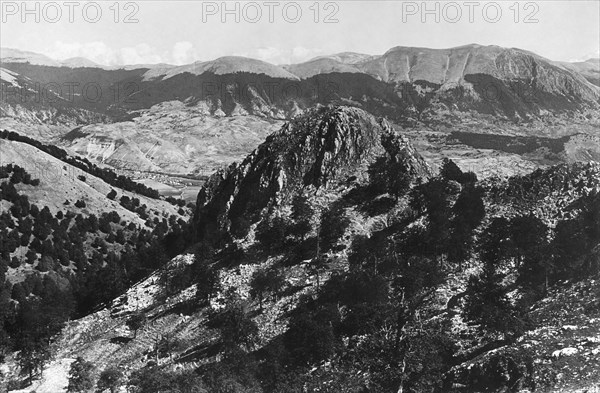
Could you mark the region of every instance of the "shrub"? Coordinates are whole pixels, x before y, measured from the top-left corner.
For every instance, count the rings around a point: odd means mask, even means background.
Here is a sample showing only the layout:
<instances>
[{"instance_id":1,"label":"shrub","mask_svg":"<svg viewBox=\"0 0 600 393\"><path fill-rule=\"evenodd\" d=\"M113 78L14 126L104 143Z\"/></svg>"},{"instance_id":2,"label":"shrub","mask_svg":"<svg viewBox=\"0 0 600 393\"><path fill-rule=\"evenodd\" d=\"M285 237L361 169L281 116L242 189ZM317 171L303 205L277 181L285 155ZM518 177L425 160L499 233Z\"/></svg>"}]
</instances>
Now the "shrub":
<instances>
[{"instance_id":1,"label":"shrub","mask_svg":"<svg viewBox=\"0 0 600 393\"><path fill-rule=\"evenodd\" d=\"M83 392L91 390L93 387L93 376L92 374L95 367L92 363L87 361L81 357L77 357L77 358L71 365L69 373L69 383L67 388L67 392Z\"/></svg>"},{"instance_id":2,"label":"shrub","mask_svg":"<svg viewBox=\"0 0 600 393\"><path fill-rule=\"evenodd\" d=\"M123 382L124 375L118 368L114 367L109 367L101 373L99 378L97 382L97 388L101 391L109 389L111 393L116 393Z\"/></svg>"}]
</instances>

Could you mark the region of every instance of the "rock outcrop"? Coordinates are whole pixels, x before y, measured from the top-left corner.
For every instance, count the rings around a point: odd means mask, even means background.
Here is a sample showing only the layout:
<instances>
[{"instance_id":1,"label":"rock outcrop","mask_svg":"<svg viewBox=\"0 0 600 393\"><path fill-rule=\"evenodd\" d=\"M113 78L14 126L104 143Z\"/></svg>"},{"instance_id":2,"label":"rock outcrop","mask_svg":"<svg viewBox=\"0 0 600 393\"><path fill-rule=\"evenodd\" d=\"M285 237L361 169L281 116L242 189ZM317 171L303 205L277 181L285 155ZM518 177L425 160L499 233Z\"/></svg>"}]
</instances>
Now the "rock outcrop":
<instances>
[{"instance_id":1,"label":"rock outcrop","mask_svg":"<svg viewBox=\"0 0 600 393\"><path fill-rule=\"evenodd\" d=\"M263 208L285 202L295 191L309 187L316 189L333 187L349 180L363 181L367 179L367 168L378 156L387 155L395 160L401 160L413 178L430 176L429 167L407 139L395 133L386 121L377 119L360 109L347 107L324 107L312 111L286 124L277 132L271 135L240 164L233 164L228 168L213 175L199 193L197 203L196 222L198 233L201 238L224 232L235 232L236 226L257 221Z\"/></svg>"}]
</instances>

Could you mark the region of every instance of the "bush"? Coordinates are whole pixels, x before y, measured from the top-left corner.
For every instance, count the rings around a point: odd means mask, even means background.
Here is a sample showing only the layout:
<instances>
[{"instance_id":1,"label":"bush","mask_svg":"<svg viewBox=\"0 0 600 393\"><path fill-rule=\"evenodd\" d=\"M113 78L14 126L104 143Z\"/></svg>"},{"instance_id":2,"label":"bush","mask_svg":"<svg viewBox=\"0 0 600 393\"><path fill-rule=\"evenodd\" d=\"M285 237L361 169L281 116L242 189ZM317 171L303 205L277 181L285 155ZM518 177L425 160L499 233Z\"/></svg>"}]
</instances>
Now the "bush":
<instances>
[{"instance_id":1,"label":"bush","mask_svg":"<svg viewBox=\"0 0 600 393\"><path fill-rule=\"evenodd\" d=\"M134 387L133 392L137 393L156 392L202 393L208 393L199 375L192 371L177 374L165 371L158 368L150 366L134 372L131 376L129 383Z\"/></svg>"},{"instance_id":2,"label":"bush","mask_svg":"<svg viewBox=\"0 0 600 393\"><path fill-rule=\"evenodd\" d=\"M101 373L99 378L97 382L97 386L98 390L103 391L109 389L111 393L116 393L123 382L124 375L118 368L114 367L109 367Z\"/></svg>"},{"instance_id":3,"label":"bush","mask_svg":"<svg viewBox=\"0 0 600 393\"><path fill-rule=\"evenodd\" d=\"M93 387L93 371L95 367L92 363L87 361L81 357L77 357L77 358L71 365L69 373L69 383L67 388L67 392L83 392L91 390Z\"/></svg>"}]
</instances>

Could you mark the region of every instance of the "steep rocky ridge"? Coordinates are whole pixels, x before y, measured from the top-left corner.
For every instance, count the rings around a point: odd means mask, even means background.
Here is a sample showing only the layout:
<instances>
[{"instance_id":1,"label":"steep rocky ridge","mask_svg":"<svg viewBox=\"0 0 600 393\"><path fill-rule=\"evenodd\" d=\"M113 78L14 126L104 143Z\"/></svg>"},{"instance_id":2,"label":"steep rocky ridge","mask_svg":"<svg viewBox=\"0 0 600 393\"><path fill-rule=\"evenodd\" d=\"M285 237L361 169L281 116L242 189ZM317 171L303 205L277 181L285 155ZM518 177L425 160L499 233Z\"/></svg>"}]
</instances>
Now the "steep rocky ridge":
<instances>
[{"instance_id":1,"label":"steep rocky ridge","mask_svg":"<svg viewBox=\"0 0 600 393\"><path fill-rule=\"evenodd\" d=\"M427 177L430 173L428 166L407 139L395 133L385 121L379 121L364 111L348 107L327 107L313 111L286 124L277 132L273 134L240 164L234 163L228 168L213 175L198 195L196 220L200 237L214 236L220 232L236 232L241 222L247 220L255 223L264 207L283 201L297 190L308 187L319 188L333 187L339 183L350 180L365 181L368 167L377 157L388 154L395 160L404 162L412 178Z\"/></svg>"}]
</instances>

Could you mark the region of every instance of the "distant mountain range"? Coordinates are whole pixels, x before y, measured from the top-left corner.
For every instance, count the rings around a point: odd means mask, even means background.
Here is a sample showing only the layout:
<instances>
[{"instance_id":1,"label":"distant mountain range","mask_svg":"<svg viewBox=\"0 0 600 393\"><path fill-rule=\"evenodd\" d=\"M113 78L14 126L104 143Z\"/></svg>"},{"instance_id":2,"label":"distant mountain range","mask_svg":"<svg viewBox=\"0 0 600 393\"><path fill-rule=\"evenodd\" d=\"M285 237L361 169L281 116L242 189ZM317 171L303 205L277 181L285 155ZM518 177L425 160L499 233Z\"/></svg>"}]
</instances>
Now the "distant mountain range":
<instances>
[{"instance_id":1,"label":"distant mountain range","mask_svg":"<svg viewBox=\"0 0 600 393\"><path fill-rule=\"evenodd\" d=\"M336 72L350 72L365 73L387 82L391 80L412 82L418 80L424 80L436 83L456 82L465 75L482 72L505 77L507 72L513 76L522 76L519 70L503 68L503 63L511 60L515 63L528 57L580 73L593 84L598 85L600 76L600 57L578 62L556 62L521 49L513 48L504 48L494 45L486 46L471 44L447 49L435 49L399 46L392 48L382 55L373 55L351 52L345 52L317 57L301 63L285 65L275 65L259 60L238 56L227 56L209 61L199 61L189 64L178 66L163 63L110 66L103 65L82 57L75 57L59 61L37 53L8 48L0 48L0 57L4 63L28 63L34 65L52 66L76 68L100 68L108 70L149 68L146 78L168 77L187 72L198 75L208 71L217 74L225 74L241 72L264 74L272 77L293 79L309 77L320 74Z\"/></svg>"},{"instance_id":2,"label":"distant mountain range","mask_svg":"<svg viewBox=\"0 0 600 393\"><path fill-rule=\"evenodd\" d=\"M83 58L74 58L59 62L40 54L2 48L2 81L13 86L27 86L33 82L63 85L67 83L98 84L102 91L102 97L77 104L77 93L72 106L110 116L122 115L132 109L142 109L167 100L205 101L214 111L221 110L228 116L238 105L251 114L289 117L291 108L304 108L307 102L325 104L339 99L345 104L356 102L369 110L367 102L371 99L379 101L377 114L386 114L386 107L395 107L394 112L406 115L405 106L421 112L432 104L442 103L449 109L469 110L525 119L539 116L547 111L575 110L597 106L600 95L598 80L600 63L596 60L579 63L557 63L525 50L473 44L449 49L394 47L379 57L349 52L319 57L303 63L279 66L254 59L232 56L180 66L163 64L105 67ZM315 77L322 77L319 81L334 87L333 94L314 94ZM215 96L215 85L220 90L223 79L241 86L239 92L233 92L231 87L217 93L219 102L213 98L206 99L207 95ZM290 81L300 83L286 92L282 86ZM386 88L394 91L394 97L381 97ZM109 91L120 93L108 101ZM356 89L358 74L372 79L360 79ZM6 102L16 104L8 94ZM228 98L234 103L225 109ZM276 86L268 92L267 85ZM382 89L378 82L387 84Z\"/></svg>"},{"instance_id":3,"label":"distant mountain range","mask_svg":"<svg viewBox=\"0 0 600 393\"><path fill-rule=\"evenodd\" d=\"M84 57L74 57L59 61L38 53L9 48L0 47L0 58L2 63L28 63L33 65L59 67L80 68L99 68L107 70L128 69L151 68L167 68L176 66L162 63L156 64L139 64L115 66L108 66L97 63Z\"/></svg>"},{"instance_id":4,"label":"distant mountain range","mask_svg":"<svg viewBox=\"0 0 600 393\"><path fill-rule=\"evenodd\" d=\"M417 48L397 46L378 56L349 52L317 57L301 64L277 65L254 59L231 56L179 66L164 64L105 67L83 58L74 58L59 62L40 54L2 48L0 125L67 148L118 168L184 173L210 171L243 157L275 127L316 106L339 105L357 107L409 130L439 131L445 134L453 131L557 138L583 133L595 137L600 118L599 59L576 63L554 62L525 50L473 44L449 49ZM566 162L570 156L595 156L596 151L579 144L571 149L577 153L558 157L542 152L535 156L534 162ZM435 139L421 142L426 149L437 149ZM118 158L131 151L126 160ZM215 128L212 133L204 124ZM76 127L76 133L65 136Z\"/></svg>"}]
</instances>

